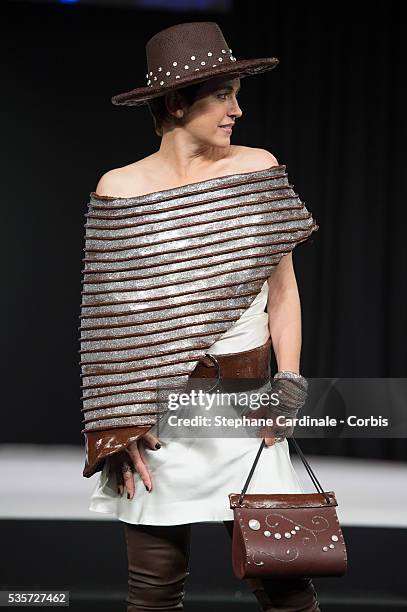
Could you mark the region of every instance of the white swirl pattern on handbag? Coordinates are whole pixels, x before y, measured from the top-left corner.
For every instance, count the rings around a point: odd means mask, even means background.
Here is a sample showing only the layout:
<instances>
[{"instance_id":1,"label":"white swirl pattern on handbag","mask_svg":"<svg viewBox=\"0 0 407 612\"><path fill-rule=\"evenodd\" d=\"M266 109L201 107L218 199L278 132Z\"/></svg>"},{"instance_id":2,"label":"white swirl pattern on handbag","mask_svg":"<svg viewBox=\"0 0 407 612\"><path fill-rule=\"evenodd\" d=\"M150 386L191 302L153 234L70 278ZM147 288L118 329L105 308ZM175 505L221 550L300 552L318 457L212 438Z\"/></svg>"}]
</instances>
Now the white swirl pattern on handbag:
<instances>
[{"instance_id":1,"label":"white swirl pattern on handbag","mask_svg":"<svg viewBox=\"0 0 407 612\"><path fill-rule=\"evenodd\" d=\"M311 523L316 526L312 528L291 519L278 513L273 512L267 515L264 520L265 524L263 534L267 537L273 536L273 530L275 540L282 540L281 544L284 545L284 539L290 539L293 535L297 535L302 529L307 533L301 537L303 545L309 545L314 546L318 544L318 539L317 534L321 534L328 531L331 527L328 520L317 514L311 517ZM254 565L264 565L263 561L258 559L259 555L271 556L276 560L286 563L295 561L300 555L300 550L295 544L285 550L285 554L283 555L283 546L271 552L270 551L258 550L253 551L247 548L248 563L249 565L252 561ZM338 519L336 518L338 525L338 532L330 534L331 543L325 543L321 548L323 552L327 552L331 549L336 548L334 542L341 540L346 561L347 558L345 546ZM276 529L280 524L279 520L272 523L268 522L275 519L276 517L292 524L294 528L289 531L283 532L283 528L276 532ZM259 530L263 528L259 520L253 518L248 520L248 527L255 530ZM248 541L245 525L240 512L238 512L239 521L241 525L244 539ZM266 525L269 529L265 529Z\"/></svg>"}]
</instances>

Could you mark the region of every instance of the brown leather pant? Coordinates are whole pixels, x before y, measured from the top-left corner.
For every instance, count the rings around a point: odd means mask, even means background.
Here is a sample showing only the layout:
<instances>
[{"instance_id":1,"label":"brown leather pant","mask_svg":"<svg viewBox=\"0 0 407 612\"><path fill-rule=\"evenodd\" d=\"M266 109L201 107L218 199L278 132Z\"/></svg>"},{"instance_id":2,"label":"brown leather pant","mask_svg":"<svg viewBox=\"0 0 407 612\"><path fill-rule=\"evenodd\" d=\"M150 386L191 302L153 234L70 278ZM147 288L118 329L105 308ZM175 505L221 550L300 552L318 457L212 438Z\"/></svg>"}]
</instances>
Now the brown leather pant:
<instances>
[{"instance_id":1,"label":"brown leather pant","mask_svg":"<svg viewBox=\"0 0 407 612\"><path fill-rule=\"evenodd\" d=\"M161 526L139 525L124 523L128 560L128 581L127 612L135 612L183 610L184 588L186 578L189 574L191 524ZM266 578L246 581L259 603L259 609L271 612L320 612L319 602L312 581L308 578L288 579ZM223 521L231 537L233 532L233 521Z\"/></svg>"}]
</instances>

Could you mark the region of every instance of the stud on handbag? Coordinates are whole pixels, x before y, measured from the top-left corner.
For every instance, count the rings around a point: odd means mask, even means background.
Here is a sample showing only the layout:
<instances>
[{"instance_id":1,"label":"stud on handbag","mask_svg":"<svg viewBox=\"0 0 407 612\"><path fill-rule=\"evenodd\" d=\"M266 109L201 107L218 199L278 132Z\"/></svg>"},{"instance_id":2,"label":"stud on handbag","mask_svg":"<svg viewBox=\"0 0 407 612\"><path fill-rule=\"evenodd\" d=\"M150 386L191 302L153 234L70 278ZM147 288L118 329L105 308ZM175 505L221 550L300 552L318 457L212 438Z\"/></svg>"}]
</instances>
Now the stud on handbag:
<instances>
[{"instance_id":1,"label":"stud on handbag","mask_svg":"<svg viewBox=\"0 0 407 612\"><path fill-rule=\"evenodd\" d=\"M259 578L269 576L304 577L343 576L347 569L347 550L335 508L338 504L333 491L324 491L295 439L290 437L306 469L319 493L281 494L245 494L249 483L265 443L263 439L241 494L233 493L228 495L234 518L232 544L232 565L235 576L239 578Z\"/></svg>"}]
</instances>

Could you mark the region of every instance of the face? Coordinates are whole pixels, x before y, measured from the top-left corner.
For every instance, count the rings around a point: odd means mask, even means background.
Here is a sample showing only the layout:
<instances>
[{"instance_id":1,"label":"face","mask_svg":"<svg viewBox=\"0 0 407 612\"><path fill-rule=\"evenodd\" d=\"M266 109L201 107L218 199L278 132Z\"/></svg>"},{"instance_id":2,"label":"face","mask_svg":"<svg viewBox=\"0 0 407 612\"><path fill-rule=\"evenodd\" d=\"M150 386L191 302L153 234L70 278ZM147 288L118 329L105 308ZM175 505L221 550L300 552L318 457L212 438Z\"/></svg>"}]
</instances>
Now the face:
<instances>
[{"instance_id":1,"label":"face","mask_svg":"<svg viewBox=\"0 0 407 612\"><path fill-rule=\"evenodd\" d=\"M233 123L243 115L237 100L240 84L240 78L228 79L223 76L204 81L199 88L194 104L185 110L182 125L195 139L211 146L226 146L230 144L232 129L226 129L220 126Z\"/></svg>"}]
</instances>

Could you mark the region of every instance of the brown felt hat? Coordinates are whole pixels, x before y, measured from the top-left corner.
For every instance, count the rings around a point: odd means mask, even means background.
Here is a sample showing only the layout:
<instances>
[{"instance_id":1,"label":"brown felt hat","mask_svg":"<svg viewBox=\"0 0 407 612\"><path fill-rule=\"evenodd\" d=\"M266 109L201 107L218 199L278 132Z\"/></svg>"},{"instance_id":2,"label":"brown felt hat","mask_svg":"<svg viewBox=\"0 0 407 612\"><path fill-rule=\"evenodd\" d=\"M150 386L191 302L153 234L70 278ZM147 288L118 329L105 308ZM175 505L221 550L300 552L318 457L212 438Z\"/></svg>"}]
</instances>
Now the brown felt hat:
<instances>
[{"instance_id":1,"label":"brown felt hat","mask_svg":"<svg viewBox=\"0 0 407 612\"><path fill-rule=\"evenodd\" d=\"M111 100L113 104L136 106L146 104L150 99L165 95L167 92L225 74L231 78L251 76L273 69L280 61L274 57L237 60L226 42L221 30L216 22L190 22L174 25L159 32L149 39L146 45L147 72L146 77L147 85L113 96Z\"/></svg>"}]
</instances>

